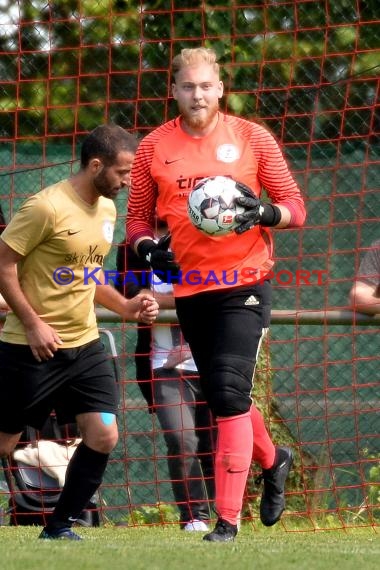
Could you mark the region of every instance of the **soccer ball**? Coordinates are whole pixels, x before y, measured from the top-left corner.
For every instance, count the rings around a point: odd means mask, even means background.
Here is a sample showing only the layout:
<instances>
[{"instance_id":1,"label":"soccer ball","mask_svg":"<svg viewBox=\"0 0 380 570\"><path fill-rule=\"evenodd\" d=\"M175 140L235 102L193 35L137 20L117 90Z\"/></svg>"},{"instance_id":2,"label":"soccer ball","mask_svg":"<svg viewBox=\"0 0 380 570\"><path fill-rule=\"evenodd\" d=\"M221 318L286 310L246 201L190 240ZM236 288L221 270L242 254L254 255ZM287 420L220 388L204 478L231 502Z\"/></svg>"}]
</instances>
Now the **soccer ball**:
<instances>
[{"instance_id":1,"label":"soccer ball","mask_svg":"<svg viewBox=\"0 0 380 570\"><path fill-rule=\"evenodd\" d=\"M198 229L208 235L215 236L220 236L225 235L231 232L239 225L235 220L235 215L244 213L245 209L235 203L235 198L243 196L240 190L236 187L236 183L233 179L223 176L215 176L202 179L192 190L188 197L188 214L193 225Z\"/></svg>"}]
</instances>

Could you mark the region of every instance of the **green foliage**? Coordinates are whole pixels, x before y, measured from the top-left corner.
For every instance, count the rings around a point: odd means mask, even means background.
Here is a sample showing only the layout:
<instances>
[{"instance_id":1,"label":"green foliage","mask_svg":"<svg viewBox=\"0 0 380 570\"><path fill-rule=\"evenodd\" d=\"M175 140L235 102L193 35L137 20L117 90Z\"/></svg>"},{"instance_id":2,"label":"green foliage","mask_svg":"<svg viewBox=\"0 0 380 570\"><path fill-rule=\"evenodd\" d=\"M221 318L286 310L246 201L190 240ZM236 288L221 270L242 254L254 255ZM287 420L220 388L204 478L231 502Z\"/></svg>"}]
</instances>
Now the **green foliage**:
<instances>
[{"instance_id":1,"label":"green foliage","mask_svg":"<svg viewBox=\"0 0 380 570\"><path fill-rule=\"evenodd\" d=\"M268 339L266 339L262 345L259 355L256 369L254 389L252 395L254 403L264 417L266 425L270 427L271 440L277 445L285 445L292 448L294 455L294 464L289 476L286 491L292 493L287 502L287 511L305 512L306 508L304 493L304 488L309 488L312 482L306 480L305 474L302 475L302 467L304 463L311 463L312 459L305 453L301 459L296 440L279 414L277 401L274 399L272 390L273 374ZM248 480L247 499L243 509L243 516L258 516L262 487L258 487L255 482L256 476ZM255 470L259 466L253 466Z\"/></svg>"},{"instance_id":2,"label":"green foliage","mask_svg":"<svg viewBox=\"0 0 380 570\"><path fill-rule=\"evenodd\" d=\"M168 96L168 70L172 54L184 47L192 47L202 44L215 49L221 61L226 85L226 109L234 113L268 118L295 112L295 118L288 118L285 130L288 142L309 140L311 125L308 120L301 120L300 114L317 115L318 138L337 137L340 133L342 113L324 115L327 110L340 110L347 103L345 89L332 88L328 85L344 86L349 75L366 76L366 82L355 81L350 86L350 99L374 105L375 84L379 69L379 46L377 26L370 22L378 17L376 0L360 4L344 0L326 4L319 2L280 3L256 2L238 8L225 1L172 2L161 0L144 4L138 0L71 0L53 3L37 0L15 4L8 0L0 9L8 23L0 40L1 112L19 109L42 110L23 116L21 136L43 136L46 126L45 107L56 107L56 112L49 111L47 126L50 135L91 130L96 123L111 119L130 128L145 131L159 124L171 115L164 101ZM345 137L365 132L369 127L368 117L355 108L346 124ZM13 138L16 115L2 124L0 135ZM16 96L13 85L20 77L23 81ZM74 113L60 107L67 105L74 107ZM111 87L120 78L118 88ZM143 72L151 72L145 78Z\"/></svg>"},{"instance_id":3,"label":"green foliage","mask_svg":"<svg viewBox=\"0 0 380 570\"><path fill-rule=\"evenodd\" d=\"M159 503L155 506L145 506L132 510L129 516L127 518L128 525L136 526L149 524L150 525L161 525L167 523L174 523L179 521L179 516L178 509L171 504Z\"/></svg>"},{"instance_id":4,"label":"green foliage","mask_svg":"<svg viewBox=\"0 0 380 570\"><path fill-rule=\"evenodd\" d=\"M356 517L358 519L362 522L368 519L379 521L380 519L380 456L368 453L366 448L363 452L363 457L366 461L367 472L365 479L368 485L367 490L367 494Z\"/></svg>"},{"instance_id":5,"label":"green foliage","mask_svg":"<svg viewBox=\"0 0 380 570\"><path fill-rule=\"evenodd\" d=\"M360 457L363 466L360 471L354 462L347 467L335 465L331 450L320 447L319 456L311 454L304 445L300 454L300 441L291 432L279 411L279 401L274 398L272 389L274 378L271 355L268 340L263 343L259 356L253 393L254 402L264 416L266 425L270 427L271 437L275 444L291 446L294 454L294 464L287 482L286 489L289 494L287 498L287 513L300 513L295 517L301 525L302 518L307 525L307 517L311 518L317 528L337 528L342 520L348 525L370 524L374 521L380 522L380 491L379 487L380 475L380 458L378 454L371 453L366 449L361 450ZM248 497L242 513L252 517L257 517L258 513L261 491L255 484L255 476L248 481ZM353 493L353 489L357 489L357 494ZM368 484L363 487L363 480ZM305 352L308 345L304 344ZM335 510L339 509L339 516Z\"/></svg>"}]
</instances>

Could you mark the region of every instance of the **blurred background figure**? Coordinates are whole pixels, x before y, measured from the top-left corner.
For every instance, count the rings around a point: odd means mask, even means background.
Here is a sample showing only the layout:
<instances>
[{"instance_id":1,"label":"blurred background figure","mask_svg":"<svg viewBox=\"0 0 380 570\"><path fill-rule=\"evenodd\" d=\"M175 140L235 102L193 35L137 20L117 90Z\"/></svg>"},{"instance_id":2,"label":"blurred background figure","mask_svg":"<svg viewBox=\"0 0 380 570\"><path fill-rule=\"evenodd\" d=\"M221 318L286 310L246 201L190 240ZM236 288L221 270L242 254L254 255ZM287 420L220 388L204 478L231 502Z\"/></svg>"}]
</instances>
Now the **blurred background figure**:
<instances>
[{"instance_id":1,"label":"blurred background figure","mask_svg":"<svg viewBox=\"0 0 380 570\"><path fill-rule=\"evenodd\" d=\"M212 416L201 389L199 377L190 349L184 339L178 324L156 323L153 327L139 326L137 333L137 342L135 350L136 378L150 411L157 415L167 447L168 466L174 498L179 510L181 527L186 531L207 531L210 512L215 493L214 476L214 453L216 430ZM122 244L118 249L117 268L120 273L132 272L141 283L142 272L150 272L150 266L139 258L129 246ZM151 289L161 309L175 309L172 285L161 281L153 272L150 278L152 285ZM131 282L126 284L125 294L129 297L141 292L143 288ZM157 221L157 238L163 237L168 228L165 223Z\"/></svg>"},{"instance_id":2,"label":"blurred background figure","mask_svg":"<svg viewBox=\"0 0 380 570\"><path fill-rule=\"evenodd\" d=\"M355 280L354 284L350 292L350 302L353 309L360 312L370 314L375 314L380 313L380 239L373 242L363 258L360 264Z\"/></svg>"}]
</instances>

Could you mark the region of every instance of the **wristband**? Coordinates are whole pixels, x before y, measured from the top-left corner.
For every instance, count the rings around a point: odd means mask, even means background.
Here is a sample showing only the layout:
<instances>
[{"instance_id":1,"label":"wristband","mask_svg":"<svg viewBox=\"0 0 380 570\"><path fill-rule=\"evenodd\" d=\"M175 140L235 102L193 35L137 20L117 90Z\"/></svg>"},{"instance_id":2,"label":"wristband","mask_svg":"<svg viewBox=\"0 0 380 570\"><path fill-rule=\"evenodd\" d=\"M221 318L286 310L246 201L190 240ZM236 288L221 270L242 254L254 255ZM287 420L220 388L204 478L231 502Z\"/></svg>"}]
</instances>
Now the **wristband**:
<instances>
[{"instance_id":1,"label":"wristband","mask_svg":"<svg viewBox=\"0 0 380 570\"><path fill-rule=\"evenodd\" d=\"M276 226L280 222L281 218L281 210L276 206L269 203L262 203L260 207L260 219L259 224L263 226L270 227Z\"/></svg>"},{"instance_id":2,"label":"wristband","mask_svg":"<svg viewBox=\"0 0 380 570\"><path fill-rule=\"evenodd\" d=\"M138 244L137 249L138 256L148 261L149 262L150 261L149 256L149 255L153 250L156 246L156 242L154 240L150 239L144 239Z\"/></svg>"}]
</instances>

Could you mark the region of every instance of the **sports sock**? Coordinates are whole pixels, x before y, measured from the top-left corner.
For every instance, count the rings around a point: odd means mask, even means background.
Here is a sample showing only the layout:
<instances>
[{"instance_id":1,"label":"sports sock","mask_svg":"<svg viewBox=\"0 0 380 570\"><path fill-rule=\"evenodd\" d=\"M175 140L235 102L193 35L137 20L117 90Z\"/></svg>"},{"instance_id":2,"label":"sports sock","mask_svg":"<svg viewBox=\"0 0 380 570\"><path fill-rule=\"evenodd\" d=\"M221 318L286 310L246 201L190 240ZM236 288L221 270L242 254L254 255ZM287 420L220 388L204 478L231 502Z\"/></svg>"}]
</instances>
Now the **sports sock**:
<instances>
[{"instance_id":1,"label":"sports sock","mask_svg":"<svg viewBox=\"0 0 380 570\"><path fill-rule=\"evenodd\" d=\"M251 464L253 443L253 433L251 417L251 412L237 416L217 419L218 431L215 471L215 482L216 492L215 507L219 517L236 526L241 508L249 469Z\"/></svg>"},{"instance_id":2,"label":"sports sock","mask_svg":"<svg viewBox=\"0 0 380 570\"><path fill-rule=\"evenodd\" d=\"M66 527L70 527L79 517L102 482L103 475L107 465L109 454L104 454L91 449L81 442L71 459L67 468L65 483L60 496L58 502L48 523L47 528L55 529Z\"/></svg>"},{"instance_id":3,"label":"sports sock","mask_svg":"<svg viewBox=\"0 0 380 570\"><path fill-rule=\"evenodd\" d=\"M264 422L263 416L253 404L250 411L254 437L253 451L252 460L256 462L264 469L268 469L273 466L275 459L275 447L269 435Z\"/></svg>"}]
</instances>

